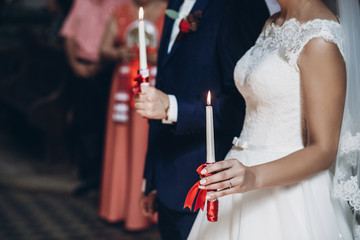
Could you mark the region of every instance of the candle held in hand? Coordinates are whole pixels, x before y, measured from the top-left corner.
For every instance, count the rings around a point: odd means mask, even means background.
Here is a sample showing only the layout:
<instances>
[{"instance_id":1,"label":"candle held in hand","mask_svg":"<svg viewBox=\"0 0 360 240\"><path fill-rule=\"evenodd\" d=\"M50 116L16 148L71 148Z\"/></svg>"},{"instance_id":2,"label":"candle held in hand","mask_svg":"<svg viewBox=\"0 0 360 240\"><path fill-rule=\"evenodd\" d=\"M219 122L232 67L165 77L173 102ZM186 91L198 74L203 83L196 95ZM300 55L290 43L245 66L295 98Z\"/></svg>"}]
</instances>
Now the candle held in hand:
<instances>
[{"instance_id":1,"label":"candle held in hand","mask_svg":"<svg viewBox=\"0 0 360 240\"><path fill-rule=\"evenodd\" d=\"M209 90L207 97L207 105L209 106L206 106L206 136L207 156L207 163L213 163L215 162L215 158L214 139L214 135L213 116L213 110L211 104L211 93Z\"/></svg>"},{"instance_id":2,"label":"candle held in hand","mask_svg":"<svg viewBox=\"0 0 360 240\"><path fill-rule=\"evenodd\" d=\"M145 31L144 12L143 8L141 7L140 6L139 13L139 23L138 30L139 44L139 48L140 66L140 70L144 70L148 68L147 63L146 43Z\"/></svg>"},{"instance_id":3,"label":"candle held in hand","mask_svg":"<svg viewBox=\"0 0 360 240\"><path fill-rule=\"evenodd\" d=\"M213 222L218 222L218 216L219 202L217 199L213 200L206 200L206 194L217 191L215 190L206 190L199 187L201 181L198 181L190 190L187 195L184 206L184 208L189 207L191 211L193 203L197 195L197 199L195 203L195 211L200 207L203 211L206 201L207 207L207 217L208 221ZM207 98L206 115L206 148L207 146L206 164L201 165L197 170L197 173L202 177L212 176L212 174L202 174L202 170L209 165L214 164L215 162L214 136L213 115L213 110L211 104L211 94L209 90Z\"/></svg>"}]
</instances>

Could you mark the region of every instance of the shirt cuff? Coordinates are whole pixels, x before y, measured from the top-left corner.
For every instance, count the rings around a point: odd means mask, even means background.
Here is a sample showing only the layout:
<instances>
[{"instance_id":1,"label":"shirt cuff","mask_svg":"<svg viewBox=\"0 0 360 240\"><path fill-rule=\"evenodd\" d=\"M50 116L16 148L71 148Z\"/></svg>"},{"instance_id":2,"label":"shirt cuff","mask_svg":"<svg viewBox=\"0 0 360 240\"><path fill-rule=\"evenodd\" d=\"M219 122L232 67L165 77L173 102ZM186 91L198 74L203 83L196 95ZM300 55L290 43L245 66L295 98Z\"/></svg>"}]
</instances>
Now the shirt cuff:
<instances>
[{"instance_id":1,"label":"shirt cuff","mask_svg":"<svg viewBox=\"0 0 360 240\"><path fill-rule=\"evenodd\" d=\"M142 183L141 192L144 193L145 193L146 189L146 179L143 179Z\"/></svg>"},{"instance_id":2,"label":"shirt cuff","mask_svg":"<svg viewBox=\"0 0 360 240\"><path fill-rule=\"evenodd\" d=\"M178 106L176 97L173 95L168 95L169 101L169 107L167 111L167 119L162 119L162 123L165 124L171 124L177 122L178 114Z\"/></svg>"}]
</instances>

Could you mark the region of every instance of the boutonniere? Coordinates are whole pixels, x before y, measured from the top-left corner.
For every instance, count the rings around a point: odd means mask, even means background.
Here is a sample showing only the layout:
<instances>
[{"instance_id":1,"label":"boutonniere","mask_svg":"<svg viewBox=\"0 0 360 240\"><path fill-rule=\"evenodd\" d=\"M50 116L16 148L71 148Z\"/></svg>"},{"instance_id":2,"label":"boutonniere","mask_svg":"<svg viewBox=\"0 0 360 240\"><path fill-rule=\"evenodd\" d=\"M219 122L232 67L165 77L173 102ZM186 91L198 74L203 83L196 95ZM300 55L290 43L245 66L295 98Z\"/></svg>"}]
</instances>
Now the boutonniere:
<instances>
[{"instance_id":1,"label":"boutonniere","mask_svg":"<svg viewBox=\"0 0 360 240\"><path fill-rule=\"evenodd\" d=\"M196 31L198 27L198 23L202 17L202 11L200 10L198 10L193 13L191 13L185 17L181 19L179 26L180 31L177 37L177 40L181 40L181 38L185 35L183 34L187 34L190 32L194 32ZM176 20L177 19L180 17L178 12L174 11L176 10L167 9L165 13L166 13L166 15L172 19Z\"/></svg>"}]
</instances>

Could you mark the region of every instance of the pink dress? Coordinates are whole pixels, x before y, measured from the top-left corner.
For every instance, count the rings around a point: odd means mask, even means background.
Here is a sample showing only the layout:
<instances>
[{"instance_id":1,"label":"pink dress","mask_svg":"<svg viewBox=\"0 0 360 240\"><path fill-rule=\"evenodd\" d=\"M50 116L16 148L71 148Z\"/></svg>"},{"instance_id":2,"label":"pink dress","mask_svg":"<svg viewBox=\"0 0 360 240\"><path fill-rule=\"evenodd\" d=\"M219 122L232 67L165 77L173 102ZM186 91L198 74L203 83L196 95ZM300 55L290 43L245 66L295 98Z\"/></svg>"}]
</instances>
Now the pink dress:
<instances>
[{"instance_id":1,"label":"pink dress","mask_svg":"<svg viewBox=\"0 0 360 240\"><path fill-rule=\"evenodd\" d=\"M60 36L72 38L76 41L76 57L84 59L93 62L99 61L99 49L106 26L107 23L115 7L126 0L104 0L100 1L94 0L75 0L66 20L60 32Z\"/></svg>"},{"instance_id":2,"label":"pink dress","mask_svg":"<svg viewBox=\"0 0 360 240\"><path fill-rule=\"evenodd\" d=\"M133 108L132 97L132 89L139 65L138 59L126 64L121 63L115 68L112 83L108 108L103 165L103 172L99 216L109 222L125 221L124 225L126 229L132 231L141 230L147 228L153 220L142 215L139 205L139 199L141 195L142 182L147 148L148 134L148 120L139 116ZM119 45L125 44L125 34L128 27L136 20L135 7L132 2L127 2L116 8L114 15L118 25L118 33L117 40ZM150 72L150 83L154 83L156 70L155 66L149 66ZM160 34L163 22L163 15L161 15L155 25ZM148 52L157 50L148 48Z\"/></svg>"}]
</instances>

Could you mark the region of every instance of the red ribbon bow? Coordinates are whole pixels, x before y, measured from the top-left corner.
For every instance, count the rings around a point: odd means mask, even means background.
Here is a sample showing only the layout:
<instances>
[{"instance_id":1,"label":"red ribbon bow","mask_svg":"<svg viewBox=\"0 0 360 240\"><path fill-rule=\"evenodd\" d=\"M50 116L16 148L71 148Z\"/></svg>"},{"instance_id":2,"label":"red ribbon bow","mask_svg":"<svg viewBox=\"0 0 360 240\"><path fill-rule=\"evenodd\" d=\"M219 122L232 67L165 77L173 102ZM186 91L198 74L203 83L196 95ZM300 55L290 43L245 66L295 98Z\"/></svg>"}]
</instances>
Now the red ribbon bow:
<instances>
[{"instance_id":1,"label":"red ribbon bow","mask_svg":"<svg viewBox=\"0 0 360 240\"><path fill-rule=\"evenodd\" d=\"M197 199L195 205L194 211L198 210L200 207L203 211L204 209L206 199L207 191L208 190L200 189L198 187L200 183L200 179L197 183L195 183L188 193L184 204L184 208L188 207L191 211L192 207L194 201L197 195ZM219 201L216 199L217 200L207 201L207 217L208 221L213 222L217 222L218 220L218 215ZM201 177L205 177L210 175L212 174L208 174L202 175L201 172L208 164L202 164L202 165L198 167L197 172L200 176Z\"/></svg>"},{"instance_id":2,"label":"red ribbon bow","mask_svg":"<svg viewBox=\"0 0 360 240\"><path fill-rule=\"evenodd\" d=\"M143 74L138 74L134 79L135 83L136 82L134 87L133 88L133 92L134 96L135 96L140 93L141 93L141 83L144 83L148 82L148 78L145 78L141 75Z\"/></svg>"},{"instance_id":3,"label":"red ribbon bow","mask_svg":"<svg viewBox=\"0 0 360 240\"><path fill-rule=\"evenodd\" d=\"M198 182L194 184L192 188L190 189L188 193L184 204L184 208L189 207L190 210L192 210L192 206L195 199L196 195L198 195L197 198L195 205L194 212L198 209L201 208L203 211L204 209L206 199L207 191L208 190L199 189L198 187L200 183L200 179ZM202 169L206 167L206 164L203 164L199 166L196 171L201 177L202 177L206 176L201 174Z\"/></svg>"}]
</instances>

